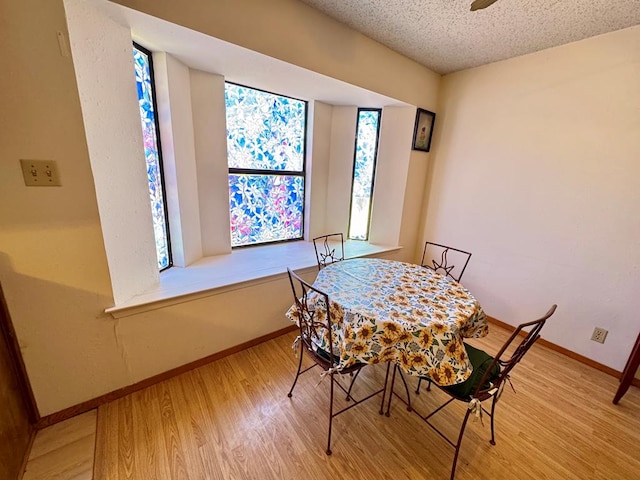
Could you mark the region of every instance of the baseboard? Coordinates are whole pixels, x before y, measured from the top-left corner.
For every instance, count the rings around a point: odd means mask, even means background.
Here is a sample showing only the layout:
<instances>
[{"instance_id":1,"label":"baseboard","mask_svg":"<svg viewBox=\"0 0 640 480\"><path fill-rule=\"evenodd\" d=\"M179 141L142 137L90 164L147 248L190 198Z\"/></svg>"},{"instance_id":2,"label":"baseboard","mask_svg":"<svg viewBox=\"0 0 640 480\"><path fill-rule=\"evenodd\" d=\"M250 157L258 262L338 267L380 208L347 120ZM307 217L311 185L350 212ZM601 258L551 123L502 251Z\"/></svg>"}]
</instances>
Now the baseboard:
<instances>
[{"instance_id":1,"label":"baseboard","mask_svg":"<svg viewBox=\"0 0 640 480\"><path fill-rule=\"evenodd\" d=\"M617 378L621 378L622 372L616 370L572 351L542 338L539 338L538 343L550 349L598 370L613 376ZM515 327L490 316L487 316L488 321L510 331L514 331ZM640 379L635 378L631 381L633 386L640 387ZM521 335L525 336L526 332L521 332Z\"/></svg>"},{"instance_id":2,"label":"baseboard","mask_svg":"<svg viewBox=\"0 0 640 480\"><path fill-rule=\"evenodd\" d=\"M133 384L57 412L40 418L35 425L35 429L41 429L51 425L68 419L96 408L104 404L115 400L181 374L252 347L293 331L298 328L295 324L216 353L162 373Z\"/></svg>"},{"instance_id":3,"label":"baseboard","mask_svg":"<svg viewBox=\"0 0 640 480\"><path fill-rule=\"evenodd\" d=\"M106 394L41 418L35 424L35 429L41 429L73 417L125 396L186 372L208 364L215 361L293 331L298 327L294 325L287 327L230 348L146 379L132 385L110 392ZM540 338L538 343L550 349L610 375L620 378L621 372L544 339ZM492 317L487 316L488 321L510 331L514 331L515 327ZM631 384L640 388L640 379L634 378Z\"/></svg>"}]
</instances>

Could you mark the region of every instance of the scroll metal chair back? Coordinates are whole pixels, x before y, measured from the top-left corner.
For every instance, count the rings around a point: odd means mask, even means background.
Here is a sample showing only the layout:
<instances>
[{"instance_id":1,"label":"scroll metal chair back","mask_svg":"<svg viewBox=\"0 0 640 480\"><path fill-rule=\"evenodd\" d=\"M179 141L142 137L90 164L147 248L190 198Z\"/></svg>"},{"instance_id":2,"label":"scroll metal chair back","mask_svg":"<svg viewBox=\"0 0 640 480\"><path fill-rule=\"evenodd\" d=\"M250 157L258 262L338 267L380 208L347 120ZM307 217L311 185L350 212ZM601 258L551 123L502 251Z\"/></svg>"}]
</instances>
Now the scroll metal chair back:
<instances>
[{"instance_id":1,"label":"scroll metal chair back","mask_svg":"<svg viewBox=\"0 0 640 480\"><path fill-rule=\"evenodd\" d=\"M422 266L451 277L459 283L467 266L472 254L468 252L452 247L427 241L424 247L421 263ZM418 393L423 379L419 379L417 389Z\"/></svg>"},{"instance_id":2,"label":"scroll metal chair back","mask_svg":"<svg viewBox=\"0 0 640 480\"><path fill-rule=\"evenodd\" d=\"M289 278L294 297L295 311L296 320L299 327L299 337L296 341L300 342L304 350L308 351L316 363L328 369L337 366L337 359L334 355L333 348L328 351L318 351L318 345L334 345L333 335L327 313L330 307L328 295L306 282L294 272L288 269Z\"/></svg>"},{"instance_id":3,"label":"scroll metal chair back","mask_svg":"<svg viewBox=\"0 0 640 480\"><path fill-rule=\"evenodd\" d=\"M330 391L329 424L326 454L331 455L332 422L334 417L378 394L382 393L382 400L379 413L382 414L390 366L388 364L383 387L357 401L350 395L353 385L362 368L367 365L358 362L342 368L339 364L339 355L336 348L334 326L331 306L328 295L306 282L291 270L287 269L294 298L293 314L299 327L299 335L293 347L300 347L300 354L297 372L292 386L287 397L292 397L293 391L300 375L317 366L323 370L322 376L330 376ZM354 400L351 404L334 413L334 388L336 384L346 395L346 401ZM344 374L351 374L348 388L344 387L334 376ZM313 361L312 365L302 371L302 361L305 353Z\"/></svg>"},{"instance_id":4,"label":"scroll metal chair back","mask_svg":"<svg viewBox=\"0 0 640 480\"><path fill-rule=\"evenodd\" d=\"M317 237L313 239L314 247L319 270L320 269L332 263L344 260L344 241L342 233L334 233Z\"/></svg>"},{"instance_id":5,"label":"scroll metal chair back","mask_svg":"<svg viewBox=\"0 0 640 480\"><path fill-rule=\"evenodd\" d=\"M427 241L424 247L421 263L422 266L447 275L459 282L460 281L472 254L462 250L448 246Z\"/></svg>"},{"instance_id":6,"label":"scroll metal chair back","mask_svg":"<svg viewBox=\"0 0 640 480\"><path fill-rule=\"evenodd\" d=\"M509 376L514 367L519 363L532 346L540 337L540 332L549 317L553 315L557 307L553 305L545 315L536 320L519 325L494 357L479 349L465 344L467 355L473 367L473 371L470 377L463 383L450 386L436 386L450 397L446 402L426 416L419 413L413 407L413 411L450 444L455 450L450 479L454 479L459 452L464 433L469 417L473 414L478 418L482 418L483 413L489 415L491 422L491 437L490 444L495 446L495 425L494 421L496 406L501 397L505 382L510 382ZM430 418L448 405L456 400L466 403L467 407L456 444L430 422ZM492 400L490 412L485 409L482 403L487 400ZM426 390L438 379L422 377L430 383Z\"/></svg>"}]
</instances>

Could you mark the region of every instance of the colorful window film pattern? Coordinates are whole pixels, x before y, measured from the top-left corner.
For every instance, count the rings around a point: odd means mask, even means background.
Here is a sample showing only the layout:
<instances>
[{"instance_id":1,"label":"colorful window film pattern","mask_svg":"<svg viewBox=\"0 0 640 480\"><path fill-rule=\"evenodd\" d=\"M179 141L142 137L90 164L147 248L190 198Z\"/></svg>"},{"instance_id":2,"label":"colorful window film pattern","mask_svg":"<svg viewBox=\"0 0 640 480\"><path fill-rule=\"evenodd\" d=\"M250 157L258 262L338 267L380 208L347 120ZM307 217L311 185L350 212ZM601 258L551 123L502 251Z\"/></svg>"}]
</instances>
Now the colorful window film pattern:
<instances>
[{"instance_id":1,"label":"colorful window film pattern","mask_svg":"<svg viewBox=\"0 0 640 480\"><path fill-rule=\"evenodd\" d=\"M134 45L133 50L135 73L140 112L149 189L158 264L160 270L167 268L171 263L165 202L163 193L159 152L155 116L155 107L153 99L153 88L151 78L151 60L148 53Z\"/></svg>"},{"instance_id":2,"label":"colorful window film pattern","mask_svg":"<svg viewBox=\"0 0 640 480\"><path fill-rule=\"evenodd\" d=\"M231 208L231 226L233 246L272 242L290 239L296 239L302 237L302 209L304 194L304 177L298 176L244 174L229 174L229 185Z\"/></svg>"},{"instance_id":3,"label":"colorful window film pattern","mask_svg":"<svg viewBox=\"0 0 640 480\"><path fill-rule=\"evenodd\" d=\"M261 91L238 85L227 83L225 87L227 126L227 145L228 153L231 238L233 247L297 239L303 237L304 177L304 152L306 121L306 102Z\"/></svg>"},{"instance_id":4,"label":"colorful window film pattern","mask_svg":"<svg viewBox=\"0 0 640 480\"><path fill-rule=\"evenodd\" d=\"M377 109L359 109L358 116L354 172L353 180L349 232L349 239L368 240L370 213L371 200L374 180L381 110Z\"/></svg>"},{"instance_id":5,"label":"colorful window film pattern","mask_svg":"<svg viewBox=\"0 0 640 480\"><path fill-rule=\"evenodd\" d=\"M237 168L263 170L280 170L302 172L304 163L304 150L306 115L306 102L229 83L225 83L225 92L227 124L228 168Z\"/></svg>"}]
</instances>

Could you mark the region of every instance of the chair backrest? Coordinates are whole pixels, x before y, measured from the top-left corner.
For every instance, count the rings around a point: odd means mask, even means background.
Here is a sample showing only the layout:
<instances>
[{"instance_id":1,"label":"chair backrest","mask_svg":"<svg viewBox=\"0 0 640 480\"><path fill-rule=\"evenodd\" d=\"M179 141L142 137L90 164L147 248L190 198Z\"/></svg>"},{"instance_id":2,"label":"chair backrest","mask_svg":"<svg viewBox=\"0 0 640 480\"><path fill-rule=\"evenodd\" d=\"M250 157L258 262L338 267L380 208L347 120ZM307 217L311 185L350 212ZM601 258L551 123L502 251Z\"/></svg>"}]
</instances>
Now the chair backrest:
<instances>
[{"instance_id":1,"label":"chair backrest","mask_svg":"<svg viewBox=\"0 0 640 480\"><path fill-rule=\"evenodd\" d=\"M499 389L501 385L507 378L512 369L516 366L531 347L540 337L540 332L545 324L547 319L553 315L558 305L554 304L544 316L536 320L521 324L518 326L493 359L479 383L473 397L483 399L492 394L493 389ZM487 386L488 377L494 369L496 365L500 365L500 374L494 381L493 379L491 386ZM523 330L530 328L530 330Z\"/></svg>"},{"instance_id":2,"label":"chair backrest","mask_svg":"<svg viewBox=\"0 0 640 480\"><path fill-rule=\"evenodd\" d=\"M472 254L471 253L448 246L427 241L424 247L421 263L422 266L444 274L449 276L455 280L460 281Z\"/></svg>"},{"instance_id":3,"label":"chair backrest","mask_svg":"<svg viewBox=\"0 0 640 480\"><path fill-rule=\"evenodd\" d=\"M334 233L317 237L313 239L314 247L318 264L318 268L320 269L332 263L344 260L344 242L342 233Z\"/></svg>"},{"instance_id":4,"label":"chair backrest","mask_svg":"<svg viewBox=\"0 0 640 480\"><path fill-rule=\"evenodd\" d=\"M314 287L305 281L289 268L287 270L294 298L296 310L295 314L299 328L300 341L309 352L319 358L321 364L328 362L327 368L337 365L339 358L334 355L333 348L328 348L333 344L333 333L330 327L331 323L330 305L328 295ZM317 352L320 345L325 346L328 350Z\"/></svg>"}]
</instances>

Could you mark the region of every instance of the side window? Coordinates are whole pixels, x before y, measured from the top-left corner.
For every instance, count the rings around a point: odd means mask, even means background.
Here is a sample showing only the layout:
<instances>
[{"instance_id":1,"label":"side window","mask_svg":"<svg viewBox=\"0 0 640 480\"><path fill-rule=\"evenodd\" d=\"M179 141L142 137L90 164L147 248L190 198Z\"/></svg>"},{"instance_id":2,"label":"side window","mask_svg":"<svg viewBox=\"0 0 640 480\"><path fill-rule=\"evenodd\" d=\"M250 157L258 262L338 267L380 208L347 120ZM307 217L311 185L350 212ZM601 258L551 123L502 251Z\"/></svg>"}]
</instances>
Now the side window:
<instances>
[{"instance_id":1,"label":"side window","mask_svg":"<svg viewBox=\"0 0 640 480\"><path fill-rule=\"evenodd\" d=\"M230 223L232 247L253 245L299 239L303 238L305 177L305 146L307 102L231 83L225 83L225 95L229 176Z\"/></svg>"},{"instance_id":2,"label":"side window","mask_svg":"<svg viewBox=\"0 0 640 480\"><path fill-rule=\"evenodd\" d=\"M156 114L157 109L153 83L153 68L151 52L134 43L133 48L133 54L142 130L150 199L158 265L159 270L164 270L172 265L165 190L164 186L158 122Z\"/></svg>"},{"instance_id":3,"label":"side window","mask_svg":"<svg viewBox=\"0 0 640 480\"><path fill-rule=\"evenodd\" d=\"M369 235L372 198L380 127L381 109L371 109L359 108L358 113L355 147L355 154L351 198L349 230L349 239L360 240L367 240Z\"/></svg>"}]
</instances>

